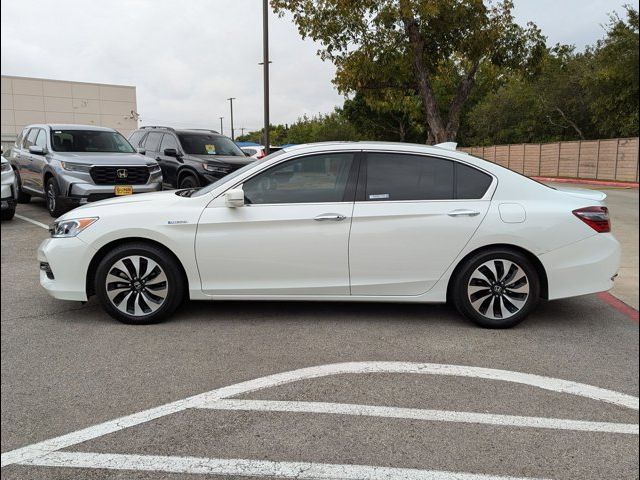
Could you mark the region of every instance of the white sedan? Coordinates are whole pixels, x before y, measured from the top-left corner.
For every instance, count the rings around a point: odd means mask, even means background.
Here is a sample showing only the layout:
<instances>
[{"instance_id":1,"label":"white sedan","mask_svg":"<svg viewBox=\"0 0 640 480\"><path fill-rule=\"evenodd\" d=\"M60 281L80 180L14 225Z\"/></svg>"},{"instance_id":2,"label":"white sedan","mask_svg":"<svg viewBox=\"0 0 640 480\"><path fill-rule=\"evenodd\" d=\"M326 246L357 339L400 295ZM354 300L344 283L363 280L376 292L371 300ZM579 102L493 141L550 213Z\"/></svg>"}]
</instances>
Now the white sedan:
<instances>
[{"instance_id":1,"label":"white sedan","mask_svg":"<svg viewBox=\"0 0 640 480\"><path fill-rule=\"evenodd\" d=\"M604 193L588 190L555 190L500 166L454 150L420 145L365 142L302 145L289 147L238 170L205 188L162 192L109 199L78 208L58 218L38 252L42 286L57 299L85 301L95 293L107 312L122 322L138 324L156 322L171 315L186 296L193 300L310 300L317 301L452 302L463 315L485 327L510 327L522 321L542 298L551 300L610 290L620 262L620 245L611 233Z\"/></svg>"}]
</instances>

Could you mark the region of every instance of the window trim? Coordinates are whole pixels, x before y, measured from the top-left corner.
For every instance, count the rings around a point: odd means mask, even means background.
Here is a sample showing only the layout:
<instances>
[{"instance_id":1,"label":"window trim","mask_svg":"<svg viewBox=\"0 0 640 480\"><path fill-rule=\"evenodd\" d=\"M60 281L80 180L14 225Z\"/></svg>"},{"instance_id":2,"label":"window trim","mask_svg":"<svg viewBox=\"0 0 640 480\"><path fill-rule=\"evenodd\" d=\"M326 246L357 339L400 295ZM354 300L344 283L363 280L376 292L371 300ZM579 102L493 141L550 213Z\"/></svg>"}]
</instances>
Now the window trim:
<instances>
[{"instance_id":1,"label":"window trim","mask_svg":"<svg viewBox=\"0 0 640 480\"><path fill-rule=\"evenodd\" d=\"M301 202L277 203L245 204L244 207L284 206L297 205L314 205L337 204L352 204L356 201L355 199L361 167L363 160L364 152L361 150L346 150L326 151L302 154L284 159L264 169L259 171L228 188L215 198L223 196L226 191L242 186L248 181L259 175L288 162L298 160L302 158L322 155L339 154L344 153L353 154L353 160L349 172L342 201L336 202Z\"/></svg>"},{"instance_id":2,"label":"window trim","mask_svg":"<svg viewBox=\"0 0 640 480\"><path fill-rule=\"evenodd\" d=\"M368 204L375 203L387 204L394 203L414 203L437 202L459 202L482 201L488 201L492 198L497 186L498 180L496 176L490 172L479 167L455 158L408 151L388 150L367 150L362 152L363 154L359 176L355 202ZM425 199L403 200L366 200L367 174L369 155L373 153L408 155L447 161L454 162L453 177L454 197L456 194L456 181L457 171L456 164L459 163L471 168L473 168L489 176L492 180L487 189L482 197L474 199L460 199L456 198L446 199Z\"/></svg>"}]
</instances>

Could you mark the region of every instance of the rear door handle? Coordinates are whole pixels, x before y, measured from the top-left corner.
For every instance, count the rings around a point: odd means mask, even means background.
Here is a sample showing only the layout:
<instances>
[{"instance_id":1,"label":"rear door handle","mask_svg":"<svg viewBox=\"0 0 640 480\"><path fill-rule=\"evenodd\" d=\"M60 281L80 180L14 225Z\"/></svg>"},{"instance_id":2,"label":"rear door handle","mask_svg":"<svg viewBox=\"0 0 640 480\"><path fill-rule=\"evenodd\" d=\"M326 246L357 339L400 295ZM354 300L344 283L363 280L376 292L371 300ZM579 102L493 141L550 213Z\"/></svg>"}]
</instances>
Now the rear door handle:
<instances>
[{"instance_id":1,"label":"rear door handle","mask_svg":"<svg viewBox=\"0 0 640 480\"><path fill-rule=\"evenodd\" d=\"M326 213L328 214L323 214L319 215L314 218L315 221L340 221L345 220L346 216L340 214L330 213Z\"/></svg>"},{"instance_id":2,"label":"rear door handle","mask_svg":"<svg viewBox=\"0 0 640 480\"><path fill-rule=\"evenodd\" d=\"M465 216L468 217L473 217L478 215L481 213L478 211L471 210L465 209L458 209L452 211L448 213L448 216L455 217Z\"/></svg>"}]
</instances>

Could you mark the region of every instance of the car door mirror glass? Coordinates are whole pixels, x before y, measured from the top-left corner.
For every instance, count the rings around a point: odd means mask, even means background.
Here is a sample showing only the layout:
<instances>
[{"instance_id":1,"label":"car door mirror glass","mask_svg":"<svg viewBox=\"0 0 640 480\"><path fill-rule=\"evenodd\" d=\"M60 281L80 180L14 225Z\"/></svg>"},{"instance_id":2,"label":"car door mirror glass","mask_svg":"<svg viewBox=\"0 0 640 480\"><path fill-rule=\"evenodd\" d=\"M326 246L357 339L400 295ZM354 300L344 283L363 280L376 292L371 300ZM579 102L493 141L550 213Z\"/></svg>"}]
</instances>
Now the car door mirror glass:
<instances>
[{"instance_id":1,"label":"car door mirror glass","mask_svg":"<svg viewBox=\"0 0 640 480\"><path fill-rule=\"evenodd\" d=\"M233 208L237 207L241 207L245 205L245 201L244 192L242 188L235 188L228 190L225 194L225 202L226 206Z\"/></svg>"},{"instance_id":2,"label":"car door mirror glass","mask_svg":"<svg viewBox=\"0 0 640 480\"><path fill-rule=\"evenodd\" d=\"M180 156L176 148L165 148L163 152L165 156L173 157L177 158Z\"/></svg>"},{"instance_id":3,"label":"car door mirror glass","mask_svg":"<svg viewBox=\"0 0 640 480\"><path fill-rule=\"evenodd\" d=\"M146 149L142 148L137 148L136 150L138 154L145 155L146 153Z\"/></svg>"}]
</instances>

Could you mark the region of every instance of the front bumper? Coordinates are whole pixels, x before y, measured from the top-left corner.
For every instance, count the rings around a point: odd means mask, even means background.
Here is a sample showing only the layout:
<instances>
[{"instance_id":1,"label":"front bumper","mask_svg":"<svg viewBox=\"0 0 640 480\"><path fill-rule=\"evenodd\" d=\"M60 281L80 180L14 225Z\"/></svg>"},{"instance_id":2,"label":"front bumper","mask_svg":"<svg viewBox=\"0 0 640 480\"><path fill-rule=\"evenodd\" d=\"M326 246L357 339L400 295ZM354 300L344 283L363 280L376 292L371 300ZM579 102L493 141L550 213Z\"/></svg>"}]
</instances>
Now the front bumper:
<instances>
[{"instance_id":1,"label":"front bumper","mask_svg":"<svg viewBox=\"0 0 640 480\"><path fill-rule=\"evenodd\" d=\"M54 298L65 300L85 301L88 299L86 289L86 276L90 262L96 251L77 237L70 238L49 238L43 241L38 249L37 256L38 262L48 264L51 274L42 269L40 271L40 284Z\"/></svg>"},{"instance_id":2,"label":"front bumper","mask_svg":"<svg viewBox=\"0 0 640 480\"><path fill-rule=\"evenodd\" d=\"M80 205L109 198L112 198L116 196L114 192L115 185L96 185L85 183L71 183L68 188L66 196L61 197L60 200L70 205ZM149 193L162 190L162 182L149 183L142 185L133 185L133 194L144 193Z\"/></svg>"},{"instance_id":3,"label":"front bumper","mask_svg":"<svg viewBox=\"0 0 640 480\"><path fill-rule=\"evenodd\" d=\"M547 273L549 300L578 296L610 290L613 286L614 279L620 266L621 252L620 244L611 233L602 233L538 256Z\"/></svg>"}]
</instances>

